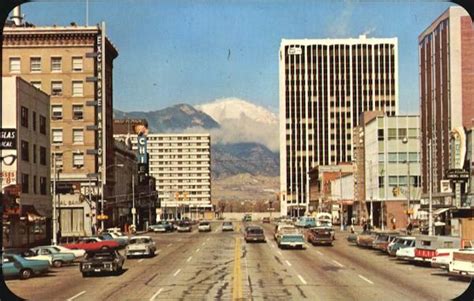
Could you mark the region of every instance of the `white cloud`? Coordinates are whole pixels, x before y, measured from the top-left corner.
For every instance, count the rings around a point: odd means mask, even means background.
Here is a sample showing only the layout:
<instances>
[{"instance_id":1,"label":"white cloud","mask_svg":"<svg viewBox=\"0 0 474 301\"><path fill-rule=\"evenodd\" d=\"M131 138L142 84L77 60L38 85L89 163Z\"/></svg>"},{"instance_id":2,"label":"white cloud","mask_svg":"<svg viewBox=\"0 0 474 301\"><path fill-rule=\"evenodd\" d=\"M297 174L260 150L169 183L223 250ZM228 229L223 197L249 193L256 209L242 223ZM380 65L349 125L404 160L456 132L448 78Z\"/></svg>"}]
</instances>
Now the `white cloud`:
<instances>
[{"instance_id":1,"label":"white cloud","mask_svg":"<svg viewBox=\"0 0 474 301\"><path fill-rule=\"evenodd\" d=\"M344 1L345 6L339 15L332 19L332 21L328 23L327 31L330 38L346 38L351 35L350 28L352 16L354 9L353 4L349 1Z\"/></svg>"}]
</instances>

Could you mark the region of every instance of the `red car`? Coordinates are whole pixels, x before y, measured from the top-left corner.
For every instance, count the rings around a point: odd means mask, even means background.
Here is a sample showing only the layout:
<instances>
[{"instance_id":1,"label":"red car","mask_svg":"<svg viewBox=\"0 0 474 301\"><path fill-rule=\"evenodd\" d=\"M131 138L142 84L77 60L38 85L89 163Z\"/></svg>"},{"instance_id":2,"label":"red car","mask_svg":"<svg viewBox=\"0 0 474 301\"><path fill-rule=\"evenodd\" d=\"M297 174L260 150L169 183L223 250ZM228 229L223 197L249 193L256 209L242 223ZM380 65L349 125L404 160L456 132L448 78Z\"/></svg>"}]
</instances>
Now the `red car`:
<instances>
[{"instance_id":1,"label":"red car","mask_svg":"<svg viewBox=\"0 0 474 301\"><path fill-rule=\"evenodd\" d=\"M111 240L102 240L96 237L90 237L88 238L83 238L74 243L64 244L64 247L71 249L82 249L86 251L102 250L111 249L116 249L119 247L119 243L115 241Z\"/></svg>"}]
</instances>

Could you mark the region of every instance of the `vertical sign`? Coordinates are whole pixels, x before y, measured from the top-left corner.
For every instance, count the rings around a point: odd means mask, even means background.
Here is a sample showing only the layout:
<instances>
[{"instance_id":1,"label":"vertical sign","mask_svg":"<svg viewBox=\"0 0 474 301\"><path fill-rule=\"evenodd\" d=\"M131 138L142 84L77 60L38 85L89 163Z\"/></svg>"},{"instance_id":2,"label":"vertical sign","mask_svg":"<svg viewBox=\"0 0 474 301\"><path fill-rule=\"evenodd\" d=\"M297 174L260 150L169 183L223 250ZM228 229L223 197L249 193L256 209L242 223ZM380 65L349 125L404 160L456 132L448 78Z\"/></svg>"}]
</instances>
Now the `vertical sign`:
<instances>
[{"instance_id":1,"label":"vertical sign","mask_svg":"<svg viewBox=\"0 0 474 301\"><path fill-rule=\"evenodd\" d=\"M105 62L104 58L105 48L105 23L102 21L101 32L97 36L96 47L97 47L96 51L97 55L96 60L96 73L97 78L96 85L97 109L96 111L97 127L97 154L98 172L100 176L102 184L103 186L105 183L105 170L104 165L106 164L105 159L106 148L105 141L106 136L105 133L105 111L106 107L105 102L106 102L104 89L105 85Z\"/></svg>"}]
</instances>

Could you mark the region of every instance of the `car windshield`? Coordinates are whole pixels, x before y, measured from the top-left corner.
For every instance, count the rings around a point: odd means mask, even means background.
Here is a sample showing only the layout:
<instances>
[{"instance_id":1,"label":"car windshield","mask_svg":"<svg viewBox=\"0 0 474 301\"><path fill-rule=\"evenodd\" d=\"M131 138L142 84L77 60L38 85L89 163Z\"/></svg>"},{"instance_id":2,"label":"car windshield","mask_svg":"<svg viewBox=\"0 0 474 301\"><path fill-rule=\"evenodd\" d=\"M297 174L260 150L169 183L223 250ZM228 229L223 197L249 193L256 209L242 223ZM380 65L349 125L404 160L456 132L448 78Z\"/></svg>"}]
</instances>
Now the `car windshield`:
<instances>
[{"instance_id":1,"label":"car windshield","mask_svg":"<svg viewBox=\"0 0 474 301\"><path fill-rule=\"evenodd\" d=\"M139 244L150 243L150 239L148 238L132 238L129 243L130 244Z\"/></svg>"},{"instance_id":2,"label":"car windshield","mask_svg":"<svg viewBox=\"0 0 474 301\"><path fill-rule=\"evenodd\" d=\"M263 234L263 230L259 228L249 228L247 231L248 233L253 234Z\"/></svg>"},{"instance_id":3,"label":"car windshield","mask_svg":"<svg viewBox=\"0 0 474 301\"><path fill-rule=\"evenodd\" d=\"M231 226L232 224L232 222L224 222L223 225L226 226Z\"/></svg>"}]
</instances>

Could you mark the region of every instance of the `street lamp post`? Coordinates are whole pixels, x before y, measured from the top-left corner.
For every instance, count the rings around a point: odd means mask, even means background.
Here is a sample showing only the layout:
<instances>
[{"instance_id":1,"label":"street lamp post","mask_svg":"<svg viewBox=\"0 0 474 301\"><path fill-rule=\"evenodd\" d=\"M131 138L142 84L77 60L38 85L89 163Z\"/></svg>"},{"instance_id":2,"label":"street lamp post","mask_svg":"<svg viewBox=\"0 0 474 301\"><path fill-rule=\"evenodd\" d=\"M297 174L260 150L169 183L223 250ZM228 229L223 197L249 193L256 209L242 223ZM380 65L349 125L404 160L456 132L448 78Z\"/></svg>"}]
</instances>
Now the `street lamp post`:
<instances>
[{"instance_id":1,"label":"street lamp post","mask_svg":"<svg viewBox=\"0 0 474 301\"><path fill-rule=\"evenodd\" d=\"M100 200L101 208L100 212L101 218L101 226L102 232L104 229L104 218L103 220L104 214L104 183L102 182L100 186L101 186L101 191L100 196L101 196ZM120 164L114 164L110 165L105 168L104 172L109 168L113 167L117 167L121 168L124 167L124 164L118 163Z\"/></svg>"},{"instance_id":2,"label":"street lamp post","mask_svg":"<svg viewBox=\"0 0 474 301\"><path fill-rule=\"evenodd\" d=\"M429 217L428 224L428 235L432 235L433 222L432 215L432 143L431 138L428 142L429 160L429 214L428 219Z\"/></svg>"}]
</instances>

